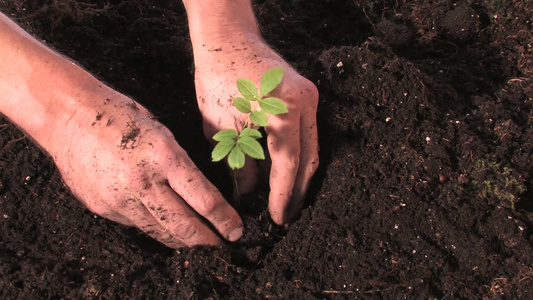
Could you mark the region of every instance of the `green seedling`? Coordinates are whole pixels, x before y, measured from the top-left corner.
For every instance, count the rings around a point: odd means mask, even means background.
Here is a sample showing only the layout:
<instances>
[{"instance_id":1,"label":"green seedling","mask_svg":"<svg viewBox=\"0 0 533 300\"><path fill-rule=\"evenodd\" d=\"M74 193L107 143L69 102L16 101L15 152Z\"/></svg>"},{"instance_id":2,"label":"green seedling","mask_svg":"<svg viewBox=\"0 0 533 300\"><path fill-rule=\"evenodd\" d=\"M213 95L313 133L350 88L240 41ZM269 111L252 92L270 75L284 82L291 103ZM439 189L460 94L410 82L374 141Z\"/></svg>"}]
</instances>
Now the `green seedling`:
<instances>
[{"instance_id":1,"label":"green seedling","mask_svg":"<svg viewBox=\"0 0 533 300\"><path fill-rule=\"evenodd\" d=\"M245 154L255 159L265 159L264 151L258 140L263 137L259 130L252 128L252 123L260 127L264 127L268 126L267 114L274 115L284 114L288 112L287 106L281 99L274 97L267 97L281 82L284 73L284 69L280 67L275 67L265 72L261 78L259 89L253 82L244 78L237 79L237 87L242 96L233 98L233 102L236 109L243 113L248 114L248 118L243 127L240 133L233 129L225 129L218 132L212 137L217 143L212 152L212 161L217 162L227 157L227 162L231 169L239 169L243 167L245 163ZM257 101L258 105L256 109L252 109L252 101Z\"/></svg>"}]
</instances>

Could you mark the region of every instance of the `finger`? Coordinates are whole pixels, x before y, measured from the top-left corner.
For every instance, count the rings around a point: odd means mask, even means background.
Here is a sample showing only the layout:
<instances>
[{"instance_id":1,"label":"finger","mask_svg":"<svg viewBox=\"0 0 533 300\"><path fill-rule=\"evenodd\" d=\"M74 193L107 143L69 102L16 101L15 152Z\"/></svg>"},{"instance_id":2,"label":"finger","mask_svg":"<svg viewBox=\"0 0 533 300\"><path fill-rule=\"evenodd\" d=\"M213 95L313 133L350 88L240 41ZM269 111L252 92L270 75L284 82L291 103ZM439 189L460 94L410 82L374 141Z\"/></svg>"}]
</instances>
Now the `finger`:
<instances>
[{"instance_id":1,"label":"finger","mask_svg":"<svg viewBox=\"0 0 533 300\"><path fill-rule=\"evenodd\" d=\"M175 237L160 224L142 203L140 199L134 198L127 200L126 207L121 210L122 217L128 219L132 226L135 226L156 240L164 244L168 247L176 249L186 246L179 238Z\"/></svg>"},{"instance_id":2,"label":"finger","mask_svg":"<svg viewBox=\"0 0 533 300\"><path fill-rule=\"evenodd\" d=\"M117 223L119 223L126 226L135 226L135 224L129 219L122 214L111 210L112 209L106 208L106 211L100 212L90 209L93 212L97 214L102 217Z\"/></svg>"},{"instance_id":3,"label":"finger","mask_svg":"<svg viewBox=\"0 0 533 300\"><path fill-rule=\"evenodd\" d=\"M161 182L153 185L150 189L150 193L147 193L141 200L148 211L160 226L173 237L180 241L187 246L206 245L216 245L220 244L219 238L203 223L195 212L165 183Z\"/></svg>"},{"instance_id":4,"label":"finger","mask_svg":"<svg viewBox=\"0 0 533 300\"><path fill-rule=\"evenodd\" d=\"M243 168L235 170L230 169L230 175L233 180L234 190L234 196L239 197L242 195L251 193L255 190L257 183L258 171L256 162L252 157L246 156L245 164Z\"/></svg>"},{"instance_id":5,"label":"finger","mask_svg":"<svg viewBox=\"0 0 533 300\"><path fill-rule=\"evenodd\" d=\"M300 163L292 194L294 196L288 209L288 219L290 220L301 210L305 196L312 178L318 167L319 161L318 150L319 152L316 116L318 97L318 92L316 88L308 91L309 95L305 95L306 100L309 104L305 106L304 110L301 114L300 139L300 144L301 148L300 155Z\"/></svg>"},{"instance_id":6,"label":"finger","mask_svg":"<svg viewBox=\"0 0 533 300\"><path fill-rule=\"evenodd\" d=\"M290 203L293 189L300 161L299 157L300 155L299 118L299 110L295 108L288 114L277 116L271 118L270 124L267 128L268 140L268 146L272 162L270 177L270 181L269 210L273 221L278 224L284 224L287 220L287 209Z\"/></svg>"},{"instance_id":7,"label":"finger","mask_svg":"<svg viewBox=\"0 0 533 300\"><path fill-rule=\"evenodd\" d=\"M170 167L168 179L170 185L189 206L206 219L215 227L224 238L230 241L236 241L242 236L243 230L243 226L242 221L237 213L222 196L218 190L208 181L183 151L180 155L180 163Z\"/></svg>"}]
</instances>

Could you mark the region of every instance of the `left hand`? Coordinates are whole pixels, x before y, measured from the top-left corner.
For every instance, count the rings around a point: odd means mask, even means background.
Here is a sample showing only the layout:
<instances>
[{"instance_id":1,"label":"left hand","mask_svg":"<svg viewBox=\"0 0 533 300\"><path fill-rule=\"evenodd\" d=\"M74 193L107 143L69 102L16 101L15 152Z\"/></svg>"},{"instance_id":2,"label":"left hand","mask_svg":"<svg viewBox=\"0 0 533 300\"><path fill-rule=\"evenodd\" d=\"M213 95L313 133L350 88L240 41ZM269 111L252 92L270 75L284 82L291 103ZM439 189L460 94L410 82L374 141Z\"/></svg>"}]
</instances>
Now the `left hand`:
<instances>
[{"instance_id":1,"label":"left hand","mask_svg":"<svg viewBox=\"0 0 533 300\"><path fill-rule=\"evenodd\" d=\"M300 75L291 67L253 31L210 44L194 45L195 51L195 81L198 104L203 117L204 133L207 139L213 142L212 137L218 130L234 128L240 131L249 116L240 112L233 106L232 97L240 96L236 84L237 78L247 78L258 84L263 73L273 67L283 67L285 71L281 85L268 95L282 99L288 107L289 113L280 115L268 115L269 127L266 126L268 149L272 161L270 177L269 211L274 222L281 225L291 221L303 206L303 200L311 179L318 166L318 143L316 117L318 98L318 90L312 82ZM240 195L254 191L257 181L257 163L248 156L244 168L234 172Z\"/></svg>"}]
</instances>

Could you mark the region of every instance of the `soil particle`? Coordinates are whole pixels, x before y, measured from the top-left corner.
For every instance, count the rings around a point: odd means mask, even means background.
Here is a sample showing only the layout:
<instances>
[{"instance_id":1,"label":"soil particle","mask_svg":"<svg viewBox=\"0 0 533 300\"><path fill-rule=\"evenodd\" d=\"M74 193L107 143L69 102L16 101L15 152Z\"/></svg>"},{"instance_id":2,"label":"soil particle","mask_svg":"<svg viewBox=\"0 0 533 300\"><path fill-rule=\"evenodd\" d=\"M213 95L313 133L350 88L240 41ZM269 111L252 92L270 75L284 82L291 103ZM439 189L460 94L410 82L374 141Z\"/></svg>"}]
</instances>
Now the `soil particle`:
<instances>
[{"instance_id":1,"label":"soil particle","mask_svg":"<svg viewBox=\"0 0 533 300\"><path fill-rule=\"evenodd\" d=\"M132 122L127 122L128 132L122 135L121 141L120 144L120 148L123 149L129 148L132 149L136 147L138 143L137 138L139 136L140 132L140 128L138 127L137 126L135 121L130 121Z\"/></svg>"},{"instance_id":2,"label":"soil particle","mask_svg":"<svg viewBox=\"0 0 533 300\"><path fill-rule=\"evenodd\" d=\"M450 40L455 41L467 42L468 41L478 34L481 24L480 17L472 7L465 3L460 3L459 5L455 4L455 8L446 13L442 23L446 35Z\"/></svg>"}]
</instances>

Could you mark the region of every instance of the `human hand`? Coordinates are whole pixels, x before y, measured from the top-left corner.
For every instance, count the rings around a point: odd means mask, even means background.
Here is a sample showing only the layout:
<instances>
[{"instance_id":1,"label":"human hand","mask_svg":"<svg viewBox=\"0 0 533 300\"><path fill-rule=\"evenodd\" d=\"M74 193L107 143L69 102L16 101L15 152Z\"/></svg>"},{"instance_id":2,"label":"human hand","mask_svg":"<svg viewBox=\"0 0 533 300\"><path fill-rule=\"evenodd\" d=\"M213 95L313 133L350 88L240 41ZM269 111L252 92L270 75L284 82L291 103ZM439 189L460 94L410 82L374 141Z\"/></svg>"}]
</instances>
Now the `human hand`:
<instances>
[{"instance_id":1,"label":"human hand","mask_svg":"<svg viewBox=\"0 0 533 300\"><path fill-rule=\"evenodd\" d=\"M93 102L100 103L100 107L75 114L62 129L64 135L69 137L69 141L52 150L51 152L64 180L76 197L92 211L108 219L130 226L136 226L155 239L172 248L200 245L217 245L221 240L203 223L201 216L211 223L226 240L235 241L242 235L242 222L236 212L223 198L219 192L201 173L189 158L186 152L178 145L170 131L152 118L146 109L122 95L116 93L112 96L103 98L95 98Z\"/></svg>"},{"instance_id":2,"label":"human hand","mask_svg":"<svg viewBox=\"0 0 533 300\"><path fill-rule=\"evenodd\" d=\"M41 44L5 16L0 13L0 91L0 111L18 125L52 156L65 182L74 194L92 211L102 216L125 225L136 226L154 238L172 248L199 245L214 245L220 243L220 239L203 222L201 217L211 223L226 240L235 241L243 234L242 221L233 208L226 202L218 191L199 171L182 148L178 145L170 131L152 118L148 111L132 100L108 87L72 62Z\"/></svg>"},{"instance_id":3,"label":"human hand","mask_svg":"<svg viewBox=\"0 0 533 300\"><path fill-rule=\"evenodd\" d=\"M273 221L278 224L284 224L290 221L300 210L303 205L303 200L311 179L318 166L318 143L316 121L316 115L318 99L318 91L314 84L300 75L263 41L258 34L251 32L211 44L203 42L201 46L193 42L195 58L195 81L198 104L203 117L205 136L209 141L218 130L234 128L241 131L248 116L236 110L231 99L239 94L236 85L237 78L246 78L258 83L262 74L270 68L279 66L285 69L284 76L280 86L268 95L282 99L288 107L289 114L267 116L270 124L266 127L268 148L271 159L269 209ZM237 186L236 191L242 194L253 191L257 182L257 165L253 159L247 156L245 165L242 169L231 171Z\"/></svg>"}]
</instances>

